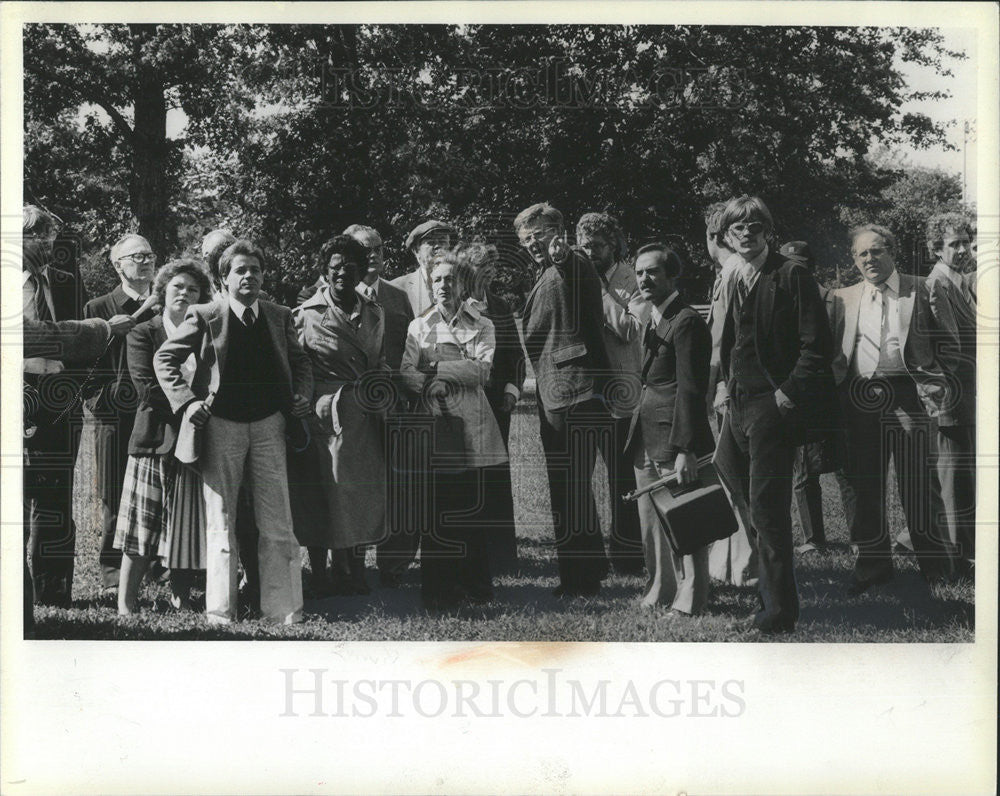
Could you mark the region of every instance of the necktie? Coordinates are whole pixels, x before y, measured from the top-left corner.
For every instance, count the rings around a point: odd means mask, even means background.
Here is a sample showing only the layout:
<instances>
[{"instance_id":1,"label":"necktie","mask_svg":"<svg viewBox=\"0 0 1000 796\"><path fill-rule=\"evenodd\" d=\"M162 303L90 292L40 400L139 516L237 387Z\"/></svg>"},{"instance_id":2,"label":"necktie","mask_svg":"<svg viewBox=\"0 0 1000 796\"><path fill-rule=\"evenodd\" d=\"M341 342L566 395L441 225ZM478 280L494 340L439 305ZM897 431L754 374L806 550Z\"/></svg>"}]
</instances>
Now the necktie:
<instances>
[{"instance_id":1,"label":"necktie","mask_svg":"<svg viewBox=\"0 0 1000 796\"><path fill-rule=\"evenodd\" d=\"M647 324L643 339L645 351L654 351L657 346L657 338L655 334L653 322L649 321Z\"/></svg>"},{"instance_id":2,"label":"necktie","mask_svg":"<svg viewBox=\"0 0 1000 796\"><path fill-rule=\"evenodd\" d=\"M749 293L749 287L741 275L736 278L736 288L734 298L734 310L736 319L740 318L742 307Z\"/></svg>"},{"instance_id":3,"label":"necktie","mask_svg":"<svg viewBox=\"0 0 1000 796\"><path fill-rule=\"evenodd\" d=\"M33 275L33 279L35 284L35 302L36 316L39 321L50 321L54 319L50 310L46 296L47 279L43 271Z\"/></svg>"},{"instance_id":4,"label":"necktie","mask_svg":"<svg viewBox=\"0 0 1000 796\"><path fill-rule=\"evenodd\" d=\"M243 317L243 321L246 327L248 328L252 327L255 321L255 316L251 307L246 307Z\"/></svg>"},{"instance_id":5,"label":"necktie","mask_svg":"<svg viewBox=\"0 0 1000 796\"><path fill-rule=\"evenodd\" d=\"M856 363L859 374L865 378L871 378L877 370L884 333L884 285L869 288L870 292L866 300L862 301L858 323L858 338L856 352Z\"/></svg>"},{"instance_id":6,"label":"necktie","mask_svg":"<svg viewBox=\"0 0 1000 796\"><path fill-rule=\"evenodd\" d=\"M374 286L368 285L365 289L365 293L368 299L374 302L376 299L376 294Z\"/></svg>"}]
</instances>

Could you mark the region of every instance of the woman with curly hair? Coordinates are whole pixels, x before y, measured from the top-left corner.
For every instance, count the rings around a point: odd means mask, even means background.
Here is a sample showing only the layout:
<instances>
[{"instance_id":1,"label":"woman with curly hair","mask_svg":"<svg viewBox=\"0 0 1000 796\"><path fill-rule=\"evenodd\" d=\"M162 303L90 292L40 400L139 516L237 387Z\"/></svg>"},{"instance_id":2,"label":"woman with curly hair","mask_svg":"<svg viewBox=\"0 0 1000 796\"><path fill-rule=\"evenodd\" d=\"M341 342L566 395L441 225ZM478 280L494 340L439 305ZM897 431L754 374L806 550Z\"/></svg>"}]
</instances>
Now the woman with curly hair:
<instances>
[{"instance_id":1,"label":"woman with curly hair","mask_svg":"<svg viewBox=\"0 0 1000 796\"><path fill-rule=\"evenodd\" d=\"M139 588L152 557L159 555L170 570L171 601L175 608L190 607L190 591L193 571L205 568L204 510L201 504L201 479L196 470L173 457L179 423L154 374L153 357L158 348L176 332L190 306L211 300L212 291L208 273L197 260L179 259L166 263L154 277L153 291L163 309L161 314L135 327L127 337L127 358L129 372L138 394L139 404L129 444L129 453L117 522L114 548L123 552L118 595L118 613L123 616L135 613ZM194 362L186 363L189 378L194 371Z\"/></svg>"}]
</instances>

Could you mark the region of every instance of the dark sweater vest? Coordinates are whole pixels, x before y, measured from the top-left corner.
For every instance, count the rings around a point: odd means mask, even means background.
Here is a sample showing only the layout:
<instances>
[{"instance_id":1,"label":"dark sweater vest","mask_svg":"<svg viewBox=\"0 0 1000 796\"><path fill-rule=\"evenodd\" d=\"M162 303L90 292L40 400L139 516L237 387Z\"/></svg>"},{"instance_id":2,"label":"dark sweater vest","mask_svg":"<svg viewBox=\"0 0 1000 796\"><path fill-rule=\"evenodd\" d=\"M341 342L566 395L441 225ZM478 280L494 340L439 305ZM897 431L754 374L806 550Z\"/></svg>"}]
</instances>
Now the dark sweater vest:
<instances>
[{"instance_id":1,"label":"dark sweater vest","mask_svg":"<svg viewBox=\"0 0 1000 796\"><path fill-rule=\"evenodd\" d=\"M760 361L756 348L754 331L756 327L756 295L761 281L760 277L744 301L740 312L736 312L735 301L733 307L733 318L736 331L736 336L731 355L731 367L732 377L744 391L750 394L773 392L774 390Z\"/></svg>"},{"instance_id":2,"label":"dark sweater vest","mask_svg":"<svg viewBox=\"0 0 1000 796\"><path fill-rule=\"evenodd\" d=\"M266 319L263 312L250 329L229 309L228 345L224 369L212 408L212 415L236 422L256 422L269 416L282 409L282 377Z\"/></svg>"}]
</instances>

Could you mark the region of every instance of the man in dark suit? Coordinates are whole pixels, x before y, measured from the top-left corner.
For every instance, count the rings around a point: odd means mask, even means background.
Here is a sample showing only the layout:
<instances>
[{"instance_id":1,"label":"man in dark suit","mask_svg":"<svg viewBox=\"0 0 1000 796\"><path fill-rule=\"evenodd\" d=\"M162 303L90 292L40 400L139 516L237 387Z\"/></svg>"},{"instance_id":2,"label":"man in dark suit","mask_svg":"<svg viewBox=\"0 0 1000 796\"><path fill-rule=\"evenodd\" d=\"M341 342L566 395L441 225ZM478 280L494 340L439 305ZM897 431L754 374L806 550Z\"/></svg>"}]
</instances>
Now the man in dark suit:
<instances>
[{"instance_id":1,"label":"man in dark suit","mask_svg":"<svg viewBox=\"0 0 1000 796\"><path fill-rule=\"evenodd\" d=\"M114 594L118 588L122 553L113 547L119 504L128 456L128 447L139 399L129 375L124 335L114 339L101 359L84 393L85 407L94 421L97 487L102 506L102 539L99 558L102 572L102 583L105 593ZM111 247L110 262L120 278L120 284L110 292L88 302L84 308L84 317L109 319L120 316L130 317L131 327L152 317L153 309L148 309L140 316L132 318L148 297L155 270L156 257L148 241L140 235L126 234Z\"/></svg>"},{"instance_id":2,"label":"man in dark suit","mask_svg":"<svg viewBox=\"0 0 1000 796\"><path fill-rule=\"evenodd\" d=\"M593 265L582 251L570 249L565 242L562 213L547 203L529 206L517 216L513 225L520 241L537 265L537 279L527 297L522 316L524 350L534 369L541 436L546 460L560 581L555 597L594 596L609 569L591 483L600 436L612 423L604 387L613 374L603 336L602 283Z\"/></svg>"},{"instance_id":3,"label":"man in dark suit","mask_svg":"<svg viewBox=\"0 0 1000 796\"><path fill-rule=\"evenodd\" d=\"M792 472L796 447L804 442L807 430L828 422L835 408L830 365L832 346L828 322L815 280L801 263L787 260L767 245L774 225L768 208L758 197L742 196L729 201L720 219L730 246L739 257L720 341L720 368L728 387L729 401L715 456L718 472L738 499L748 502L752 534L756 536L759 558L759 608L752 625L763 633L791 632L799 616L799 602L793 570L793 543L791 518Z\"/></svg>"},{"instance_id":4,"label":"man in dark suit","mask_svg":"<svg viewBox=\"0 0 1000 796\"><path fill-rule=\"evenodd\" d=\"M75 356L71 368L61 362L68 349L41 350L36 346L38 330L63 321L79 319L85 299L83 291L71 274L50 266L57 226L51 215L32 205L24 207L22 277L23 320L25 325L23 380L25 403L23 454L23 524L27 536L26 556L33 588L33 601L41 604L68 606L71 599L75 549L75 526L72 515L73 474L79 446L82 418L77 391L85 378L87 366L95 362L101 351L86 350L94 357ZM108 328L111 333L125 334L130 327L128 319L115 318Z\"/></svg>"},{"instance_id":5,"label":"man in dark suit","mask_svg":"<svg viewBox=\"0 0 1000 796\"><path fill-rule=\"evenodd\" d=\"M299 344L289 308L259 299L265 261L263 250L244 239L225 249L218 266L225 299L192 307L175 337L167 341L154 356L155 373L174 412L184 412L184 421L203 433L199 462L204 482L207 550L206 613L211 623L228 623L237 617L237 541L235 525L237 498L242 484L248 484L259 534L258 550L262 616L265 621L288 623L300 622L302 606L301 555L293 534L287 482L285 428L309 414L313 380L309 360ZM189 385L180 368L192 353L196 358L196 370Z\"/></svg>"},{"instance_id":6,"label":"man in dark suit","mask_svg":"<svg viewBox=\"0 0 1000 796\"><path fill-rule=\"evenodd\" d=\"M892 459L909 532L922 574L930 583L947 577L950 572L947 550L938 525L943 509L935 466L937 428L956 425L955 391L949 381L959 348L957 327L940 283L933 291L927 280L898 272L895 265L896 241L890 230L869 223L850 230L852 255L863 282L834 291L834 335L838 351L832 367L840 395L846 434L846 474L855 494L856 504L850 531L859 552L847 591L853 597L894 577L885 501L888 464Z\"/></svg>"},{"instance_id":7,"label":"man in dark suit","mask_svg":"<svg viewBox=\"0 0 1000 796\"><path fill-rule=\"evenodd\" d=\"M662 244L653 243L639 248L634 268L644 305L643 359L641 371L642 392L631 420L625 449L633 458L637 488L641 489L661 479L666 471L675 470L682 486L699 480L698 458L711 452L714 446L705 399L708 388L712 337L704 320L680 298L673 282L681 273L681 261L676 252ZM699 615L707 605L709 587L708 546L682 559L675 557L662 529L652 500L672 501L668 488L655 495L647 494L639 498L639 516L648 577L646 591L639 604L646 608L668 604L673 615Z\"/></svg>"},{"instance_id":8,"label":"man in dark suit","mask_svg":"<svg viewBox=\"0 0 1000 796\"><path fill-rule=\"evenodd\" d=\"M940 324L946 323L949 314L954 318L959 340L959 350L953 360L955 368L951 375L957 391L954 425L938 425L938 475L941 486L950 551L955 576L971 576L975 555L976 472L976 374L977 300L966 271L972 259L972 230L966 218L956 213L934 215L928 223L926 240L929 252L936 260L927 278L931 299L931 311ZM943 308L936 299L943 295L948 305Z\"/></svg>"},{"instance_id":9,"label":"man in dark suit","mask_svg":"<svg viewBox=\"0 0 1000 796\"><path fill-rule=\"evenodd\" d=\"M377 230L369 226L354 224L346 228L343 233L353 238L364 247L368 254L368 267L356 289L359 294L371 301L375 301L382 306L385 322L384 342L386 362L394 372L398 372L405 345L408 327L413 315L406 293L381 277L384 267L384 248L382 239Z\"/></svg>"}]
</instances>

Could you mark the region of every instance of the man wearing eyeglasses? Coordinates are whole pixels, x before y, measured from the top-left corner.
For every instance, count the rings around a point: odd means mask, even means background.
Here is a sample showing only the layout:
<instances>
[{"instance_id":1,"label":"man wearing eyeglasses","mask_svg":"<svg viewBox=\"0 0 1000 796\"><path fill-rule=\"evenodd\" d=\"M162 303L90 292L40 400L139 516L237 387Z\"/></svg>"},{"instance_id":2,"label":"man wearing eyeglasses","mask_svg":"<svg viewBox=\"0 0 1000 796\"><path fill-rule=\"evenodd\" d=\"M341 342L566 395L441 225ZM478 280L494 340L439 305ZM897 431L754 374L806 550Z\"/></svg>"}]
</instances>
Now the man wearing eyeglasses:
<instances>
[{"instance_id":1,"label":"man wearing eyeglasses","mask_svg":"<svg viewBox=\"0 0 1000 796\"><path fill-rule=\"evenodd\" d=\"M863 281L834 292L834 337L839 346L832 370L840 390L846 433L846 474L856 496L856 507L850 522L851 541L858 546L858 555L846 594L853 597L891 580L894 576L886 507L886 484L888 465L891 458L911 540L923 578L932 583L949 577L951 568L938 519L944 515L939 482L935 470L937 430L958 424L955 391L946 374L955 372L960 341L955 319L941 285L897 271L895 262L896 242L890 230L870 223L850 230L852 256Z\"/></svg>"},{"instance_id":2,"label":"man wearing eyeglasses","mask_svg":"<svg viewBox=\"0 0 1000 796\"><path fill-rule=\"evenodd\" d=\"M770 212L761 198L744 195L728 202L720 218L720 227L726 230L726 241L736 254L731 293L720 340L720 368L728 387L728 404L715 456L717 468L737 500L744 500L749 507L751 532L756 537L759 557L759 609L753 619L753 627L765 634L792 632L799 617L799 602L793 570L793 543L791 513L793 462L797 446L805 441L807 431L828 422L834 411L831 369L832 340L824 306L814 278L802 264L785 258L767 243L774 227Z\"/></svg>"},{"instance_id":3,"label":"man wearing eyeglasses","mask_svg":"<svg viewBox=\"0 0 1000 796\"><path fill-rule=\"evenodd\" d=\"M520 242L535 263L537 279L527 297L522 316L524 349L535 373L540 432L546 460L560 582L553 595L562 598L595 596L609 570L592 488L592 479L600 437L612 424L609 399L604 388L613 375L603 335L604 321L601 280L587 255L565 244L562 213L545 202L525 209L514 219L514 228Z\"/></svg>"},{"instance_id":4,"label":"man wearing eyeglasses","mask_svg":"<svg viewBox=\"0 0 1000 796\"><path fill-rule=\"evenodd\" d=\"M138 399L130 377L126 356L126 337L135 325L151 318L153 313L151 308L136 318L131 317L149 296L150 287L156 268L156 258L148 241L140 235L126 234L111 247L110 261L121 282L112 291L88 302L84 308L84 318L102 318L108 321L114 336L84 392L85 406L94 420L97 485L102 505L102 542L100 556L103 590L108 596L117 592L122 553L113 546L121 489L128 457L128 445L135 419Z\"/></svg>"}]
</instances>

